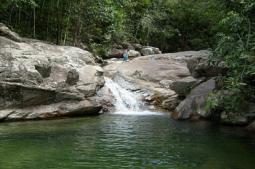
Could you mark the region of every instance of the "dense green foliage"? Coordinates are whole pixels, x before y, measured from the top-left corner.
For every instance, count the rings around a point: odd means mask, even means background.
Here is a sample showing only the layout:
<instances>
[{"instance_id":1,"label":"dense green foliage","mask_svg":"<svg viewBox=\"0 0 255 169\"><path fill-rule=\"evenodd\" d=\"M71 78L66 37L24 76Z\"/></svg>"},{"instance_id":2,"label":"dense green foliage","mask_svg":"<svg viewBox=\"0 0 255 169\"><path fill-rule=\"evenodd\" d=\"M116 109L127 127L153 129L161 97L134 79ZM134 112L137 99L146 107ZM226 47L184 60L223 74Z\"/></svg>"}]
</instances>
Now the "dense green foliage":
<instances>
[{"instance_id":1,"label":"dense green foliage","mask_svg":"<svg viewBox=\"0 0 255 169\"><path fill-rule=\"evenodd\" d=\"M217 35L217 40L214 57L212 59L212 64L223 64L228 70L227 75L220 78L219 80L223 82L223 89L228 92L224 94L222 92L218 92L210 97L210 101L211 107L215 107L219 106L223 107L228 112L241 112L245 111L246 106L247 102L255 100L255 17L255 1L249 0L251 1L233 1L228 3L228 11L226 15L219 23L219 32Z\"/></svg>"},{"instance_id":2,"label":"dense green foliage","mask_svg":"<svg viewBox=\"0 0 255 169\"><path fill-rule=\"evenodd\" d=\"M196 49L203 49L212 46L214 35L216 31L215 25L220 19L224 12L220 9L225 7L219 0L212 0L208 1L204 0L192 0L188 1L184 0L73 0L2 0L0 11L0 20L10 26L23 35L53 42L59 44L65 44L79 46L80 42L95 46L102 46L106 47L114 44L127 41L141 43L145 45L151 45L159 47L164 51L170 51Z\"/></svg>"},{"instance_id":3,"label":"dense green foliage","mask_svg":"<svg viewBox=\"0 0 255 169\"><path fill-rule=\"evenodd\" d=\"M212 48L215 52L214 56L211 61L211 64L220 64L225 66L228 70L227 75L219 79L222 84L222 88L229 91L227 95L220 94L211 96L209 107L215 107L222 103L227 111L237 111L246 100L254 100L255 58L255 0L1 0L0 9L0 21L11 27L22 35L48 41L61 45L88 46L91 51L103 56L108 48L125 42L140 43L144 45L150 45L158 47L165 52L185 50L194 50Z\"/></svg>"}]
</instances>

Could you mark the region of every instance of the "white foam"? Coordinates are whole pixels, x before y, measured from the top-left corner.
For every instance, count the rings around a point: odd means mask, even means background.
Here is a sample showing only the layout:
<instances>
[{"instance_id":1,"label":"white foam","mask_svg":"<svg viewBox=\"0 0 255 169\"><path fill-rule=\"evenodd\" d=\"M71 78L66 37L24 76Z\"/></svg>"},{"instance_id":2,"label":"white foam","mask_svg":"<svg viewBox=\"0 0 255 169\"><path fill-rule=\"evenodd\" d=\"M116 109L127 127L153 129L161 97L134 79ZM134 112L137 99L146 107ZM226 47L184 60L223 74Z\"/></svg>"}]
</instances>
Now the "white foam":
<instances>
[{"instance_id":1,"label":"white foam","mask_svg":"<svg viewBox=\"0 0 255 169\"><path fill-rule=\"evenodd\" d=\"M139 100L137 96L130 91L129 91L122 87L120 85L108 78L105 78L106 83L105 84L111 91L115 99L114 105L116 109L116 111L124 112L131 111L136 111L136 112L140 111L141 102Z\"/></svg>"},{"instance_id":2,"label":"white foam","mask_svg":"<svg viewBox=\"0 0 255 169\"><path fill-rule=\"evenodd\" d=\"M112 80L108 78L105 78L105 86L109 88L113 95L115 99L114 104L116 110L117 111L111 114L126 115L138 116L157 115L163 115L163 113L150 111L148 110L142 110L143 105L141 101L139 100L139 96L126 89L123 87L121 86L125 84L126 83L122 81L118 81L118 83L117 83ZM120 83L122 84L117 84Z\"/></svg>"},{"instance_id":3,"label":"white foam","mask_svg":"<svg viewBox=\"0 0 255 169\"><path fill-rule=\"evenodd\" d=\"M156 116L163 115L163 113L158 112L144 111L118 111L111 114L123 115L127 115L138 116L145 116L152 115Z\"/></svg>"}]
</instances>

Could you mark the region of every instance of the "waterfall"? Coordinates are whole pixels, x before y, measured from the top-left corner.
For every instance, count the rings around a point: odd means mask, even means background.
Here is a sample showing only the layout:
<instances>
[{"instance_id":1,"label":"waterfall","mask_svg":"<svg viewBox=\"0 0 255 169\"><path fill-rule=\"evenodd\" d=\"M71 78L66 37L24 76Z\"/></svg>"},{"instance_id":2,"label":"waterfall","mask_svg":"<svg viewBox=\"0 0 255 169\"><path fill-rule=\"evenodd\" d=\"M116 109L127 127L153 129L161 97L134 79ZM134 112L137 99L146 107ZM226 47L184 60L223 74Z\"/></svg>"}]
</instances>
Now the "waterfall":
<instances>
[{"instance_id":1,"label":"waterfall","mask_svg":"<svg viewBox=\"0 0 255 169\"><path fill-rule=\"evenodd\" d=\"M162 115L162 114L158 112L154 112L141 109L143 108L142 103L139 99L139 96L138 96L130 91L122 87L117 83L110 79L105 77L105 85L112 93L115 99L114 105L116 110L117 111L113 114L130 115ZM126 83L124 82L120 82L118 83L123 83L122 85Z\"/></svg>"},{"instance_id":2,"label":"waterfall","mask_svg":"<svg viewBox=\"0 0 255 169\"><path fill-rule=\"evenodd\" d=\"M140 111L141 104L136 95L124 88L119 85L119 84L108 78L105 78L105 83L106 87L108 87L112 93L115 99L115 101L114 105L116 109L116 111L126 111L124 112L131 111L136 112Z\"/></svg>"}]
</instances>

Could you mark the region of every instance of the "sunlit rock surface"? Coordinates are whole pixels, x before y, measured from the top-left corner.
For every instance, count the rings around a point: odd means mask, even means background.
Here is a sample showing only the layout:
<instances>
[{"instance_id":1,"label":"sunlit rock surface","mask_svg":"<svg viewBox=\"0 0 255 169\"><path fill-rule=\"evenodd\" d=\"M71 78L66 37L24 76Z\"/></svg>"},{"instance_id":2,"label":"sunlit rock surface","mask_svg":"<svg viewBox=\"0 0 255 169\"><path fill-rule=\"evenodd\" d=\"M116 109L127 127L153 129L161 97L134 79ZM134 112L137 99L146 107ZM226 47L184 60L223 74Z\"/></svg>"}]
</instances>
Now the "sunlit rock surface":
<instances>
[{"instance_id":1,"label":"sunlit rock surface","mask_svg":"<svg viewBox=\"0 0 255 169\"><path fill-rule=\"evenodd\" d=\"M119 83L125 88L138 92L142 93L144 96L144 100L149 103L170 110L174 110L180 101L178 96L180 95L187 94L188 91L197 84L197 80L192 77L190 72L187 66L187 62L190 60L199 58L200 57L207 57L211 53L207 51L188 51L186 52L182 52L165 54L161 54L146 56L141 56L127 62L112 60L108 60L108 64L104 68L106 76L113 78L116 81L123 81Z\"/></svg>"},{"instance_id":2,"label":"sunlit rock surface","mask_svg":"<svg viewBox=\"0 0 255 169\"><path fill-rule=\"evenodd\" d=\"M0 120L13 120L32 119L74 115L78 110L79 114L85 114L98 113L100 110L99 105L91 100L91 97L95 96L98 89L104 85L103 70L102 68L96 65L93 55L89 52L78 48L66 46L58 46L45 43L37 40L23 39L14 33L8 32L3 34L4 30L1 30L0 39ZM76 102L79 107L75 106L71 108L72 106L64 111L60 108L62 104L67 105L76 105Z\"/></svg>"}]
</instances>

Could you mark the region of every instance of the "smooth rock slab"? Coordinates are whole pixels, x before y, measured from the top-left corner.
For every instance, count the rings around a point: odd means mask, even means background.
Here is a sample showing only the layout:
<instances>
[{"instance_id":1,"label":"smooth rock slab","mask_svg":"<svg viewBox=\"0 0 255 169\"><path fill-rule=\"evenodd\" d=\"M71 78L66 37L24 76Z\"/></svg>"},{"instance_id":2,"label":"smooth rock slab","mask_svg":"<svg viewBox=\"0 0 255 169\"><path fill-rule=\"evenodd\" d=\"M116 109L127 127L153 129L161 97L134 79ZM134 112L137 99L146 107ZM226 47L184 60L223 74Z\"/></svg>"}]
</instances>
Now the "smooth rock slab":
<instances>
[{"instance_id":1,"label":"smooth rock slab","mask_svg":"<svg viewBox=\"0 0 255 169\"><path fill-rule=\"evenodd\" d=\"M102 106L96 102L91 100L84 100L82 101L71 101L63 102L47 105L36 106L28 107L21 109L12 109L0 110L0 120L4 121L8 121L29 120L34 120L45 119L61 117L66 117L66 116L70 117L75 116L94 115L98 115L103 107Z\"/></svg>"}]
</instances>

